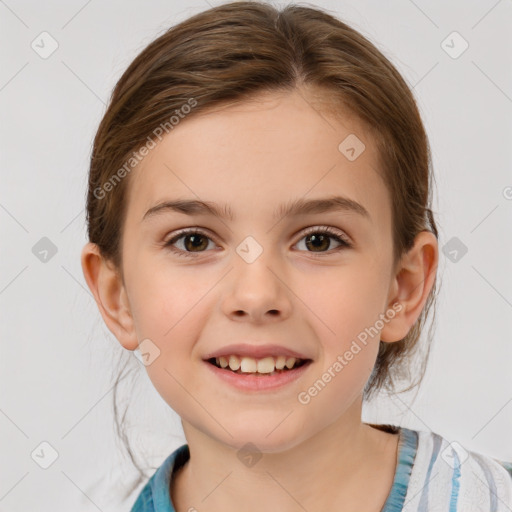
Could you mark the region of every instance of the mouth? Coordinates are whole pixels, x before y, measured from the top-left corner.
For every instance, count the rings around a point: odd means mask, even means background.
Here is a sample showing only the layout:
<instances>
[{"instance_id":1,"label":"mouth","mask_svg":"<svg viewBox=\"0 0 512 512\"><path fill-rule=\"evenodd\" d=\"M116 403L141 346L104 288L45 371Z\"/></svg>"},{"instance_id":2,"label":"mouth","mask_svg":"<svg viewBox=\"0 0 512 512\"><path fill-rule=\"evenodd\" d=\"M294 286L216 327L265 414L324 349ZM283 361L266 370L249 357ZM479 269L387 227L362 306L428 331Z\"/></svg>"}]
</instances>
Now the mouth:
<instances>
[{"instance_id":1,"label":"mouth","mask_svg":"<svg viewBox=\"0 0 512 512\"><path fill-rule=\"evenodd\" d=\"M258 359L242 356L232 355L228 357L219 357L207 359L208 363L218 368L227 372L242 375L262 377L283 374L297 369L312 362L312 359L302 359L293 357L281 356L274 357L270 356Z\"/></svg>"}]
</instances>

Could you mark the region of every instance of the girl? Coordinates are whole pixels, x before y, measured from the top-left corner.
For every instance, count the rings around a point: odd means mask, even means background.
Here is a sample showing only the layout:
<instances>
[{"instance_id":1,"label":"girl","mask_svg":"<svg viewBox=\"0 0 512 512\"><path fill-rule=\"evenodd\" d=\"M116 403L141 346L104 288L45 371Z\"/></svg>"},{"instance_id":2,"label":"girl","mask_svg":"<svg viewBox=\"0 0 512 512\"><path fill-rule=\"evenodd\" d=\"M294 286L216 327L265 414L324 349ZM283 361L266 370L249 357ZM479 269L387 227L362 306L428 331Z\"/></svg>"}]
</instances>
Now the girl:
<instances>
[{"instance_id":1,"label":"girl","mask_svg":"<svg viewBox=\"0 0 512 512\"><path fill-rule=\"evenodd\" d=\"M261 510L370 512L427 511L503 511L512 509L512 466L452 444L436 433L361 422L362 403L381 389L396 390L397 376L406 375L434 297L438 259L437 228L431 208L432 176L428 141L413 95L393 65L362 35L320 9L290 5L280 11L262 2L233 2L190 17L155 40L132 63L117 84L94 141L87 198L88 242L82 253L82 268L105 323L127 351L140 350L140 357L157 392L181 418L187 443L171 453L146 484L133 506L132 512ZM427 362L425 356L414 386L420 383Z\"/></svg>"}]
</instances>

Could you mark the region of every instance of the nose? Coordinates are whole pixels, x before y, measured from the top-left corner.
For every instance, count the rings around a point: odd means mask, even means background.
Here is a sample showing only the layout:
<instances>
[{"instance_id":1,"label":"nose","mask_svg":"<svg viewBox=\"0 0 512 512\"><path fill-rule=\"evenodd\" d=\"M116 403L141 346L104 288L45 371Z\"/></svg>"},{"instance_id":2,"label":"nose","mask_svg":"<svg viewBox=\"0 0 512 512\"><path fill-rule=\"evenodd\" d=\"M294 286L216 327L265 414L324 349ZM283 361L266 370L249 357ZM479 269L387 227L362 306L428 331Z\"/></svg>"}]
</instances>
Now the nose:
<instances>
[{"instance_id":1,"label":"nose","mask_svg":"<svg viewBox=\"0 0 512 512\"><path fill-rule=\"evenodd\" d=\"M229 279L222 302L222 311L233 320L250 321L256 323L264 323L268 321L282 321L290 316L292 304L290 298L292 294L281 267L263 253L256 260L250 263L237 255L235 256L234 267L228 278Z\"/></svg>"}]
</instances>

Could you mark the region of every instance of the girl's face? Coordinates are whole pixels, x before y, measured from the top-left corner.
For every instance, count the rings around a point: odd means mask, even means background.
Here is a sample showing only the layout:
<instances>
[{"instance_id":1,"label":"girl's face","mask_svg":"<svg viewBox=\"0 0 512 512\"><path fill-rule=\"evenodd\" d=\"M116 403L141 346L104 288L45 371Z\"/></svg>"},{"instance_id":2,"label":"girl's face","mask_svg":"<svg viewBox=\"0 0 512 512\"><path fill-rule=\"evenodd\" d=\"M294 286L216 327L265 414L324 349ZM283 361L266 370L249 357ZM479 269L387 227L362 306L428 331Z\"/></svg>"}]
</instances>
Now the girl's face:
<instances>
[{"instance_id":1,"label":"girl's face","mask_svg":"<svg viewBox=\"0 0 512 512\"><path fill-rule=\"evenodd\" d=\"M392 226L390 197L380 175L377 151L361 123L349 115L340 123L318 108L319 104L303 92L261 95L258 100L183 119L146 157L132 173L122 249L126 301L133 323L132 336L119 339L126 348L134 350L143 339L148 357L147 373L163 399L181 416L185 432L199 432L236 448L251 440L261 451L278 451L292 447L339 421L360 423L362 391L375 363L380 335L370 336L365 329L388 329L391 307L397 298L392 269ZM273 390L242 390L221 378L205 360L207 355L228 345L241 343L256 346L271 344L293 350L313 360L297 378ZM302 204L335 197L346 198L339 205L322 211L304 210L283 217L283 211L297 202ZM208 203L227 216L218 217L197 206L187 208L189 213L164 207L149 213L157 205L176 200ZM183 236L168 245L184 228L200 231L200 236ZM350 244L346 247L336 236Z\"/></svg>"}]
</instances>

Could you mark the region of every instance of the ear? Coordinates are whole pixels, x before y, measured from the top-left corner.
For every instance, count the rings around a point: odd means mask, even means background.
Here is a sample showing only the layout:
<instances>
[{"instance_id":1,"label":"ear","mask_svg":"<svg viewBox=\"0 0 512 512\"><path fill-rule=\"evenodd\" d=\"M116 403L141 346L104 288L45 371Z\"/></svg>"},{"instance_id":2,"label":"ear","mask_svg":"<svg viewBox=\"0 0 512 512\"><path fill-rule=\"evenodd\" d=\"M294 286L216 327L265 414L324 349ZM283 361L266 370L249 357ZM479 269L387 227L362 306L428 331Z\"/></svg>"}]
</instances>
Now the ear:
<instances>
[{"instance_id":1,"label":"ear","mask_svg":"<svg viewBox=\"0 0 512 512\"><path fill-rule=\"evenodd\" d=\"M385 325L381 332L381 340L385 342L393 342L402 340L408 333L420 315L435 281L438 262L438 245L436 236L429 231L422 231L417 235L413 246L401 259L391 284L388 299L387 311L394 311L395 315Z\"/></svg>"},{"instance_id":2,"label":"ear","mask_svg":"<svg viewBox=\"0 0 512 512\"><path fill-rule=\"evenodd\" d=\"M99 310L106 325L125 349L132 350L138 348L138 342L134 327L134 324L123 280L118 269L110 262L103 258L97 245L92 243L87 243L82 250L81 257L81 263L84 276L89 288L92 292Z\"/></svg>"}]
</instances>

